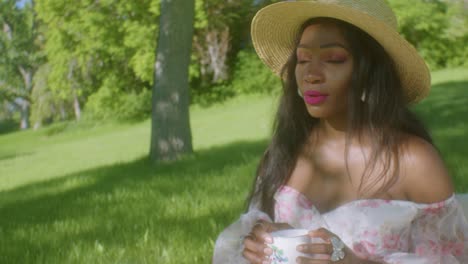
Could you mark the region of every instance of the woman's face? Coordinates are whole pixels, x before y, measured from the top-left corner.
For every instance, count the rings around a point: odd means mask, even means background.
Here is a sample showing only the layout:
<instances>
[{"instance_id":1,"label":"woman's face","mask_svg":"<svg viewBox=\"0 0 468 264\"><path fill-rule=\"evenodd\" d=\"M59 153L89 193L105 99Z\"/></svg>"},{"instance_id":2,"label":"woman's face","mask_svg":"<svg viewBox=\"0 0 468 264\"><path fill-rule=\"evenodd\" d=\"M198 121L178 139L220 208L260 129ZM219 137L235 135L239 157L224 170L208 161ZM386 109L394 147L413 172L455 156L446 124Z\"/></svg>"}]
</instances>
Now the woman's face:
<instances>
[{"instance_id":1,"label":"woman's face","mask_svg":"<svg viewBox=\"0 0 468 264\"><path fill-rule=\"evenodd\" d=\"M303 33L296 51L297 61L295 72L296 81L310 115L317 118L344 118L346 114L348 98L348 91L350 87L353 68L353 60L348 43L345 40L337 26L329 24L315 24L307 27Z\"/></svg>"}]
</instances>

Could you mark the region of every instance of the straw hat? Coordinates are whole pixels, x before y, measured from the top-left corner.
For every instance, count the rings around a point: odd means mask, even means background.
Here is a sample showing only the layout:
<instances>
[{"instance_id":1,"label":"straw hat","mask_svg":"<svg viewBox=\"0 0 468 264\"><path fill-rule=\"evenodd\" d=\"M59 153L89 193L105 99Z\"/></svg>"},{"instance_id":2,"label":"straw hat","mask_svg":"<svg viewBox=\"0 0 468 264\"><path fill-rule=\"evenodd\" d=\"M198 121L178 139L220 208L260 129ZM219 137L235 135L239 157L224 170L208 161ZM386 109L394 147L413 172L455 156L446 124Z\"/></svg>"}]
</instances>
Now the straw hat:
<instances>
[{"instance_id":1,"label":"straw hat","mask_svg":"<svg viewBox=\"0 0 468 264\"><path fill-rule=\"evenodd\" d=\"M253 19L251 29L253 45L260 59L278 75L295 48L295 41L301 25L310 18L317 17L329 17L345 21L365 31L383 46L395 63L396 69L400 77L406 97L408 103L415 103L427 96L430 89L430 72L424 61L413 46L397 33L397 20L391 8L382 0L299 0L293 1L281 2L269 5L260 10Z\"/></svg>"}]
</instances>

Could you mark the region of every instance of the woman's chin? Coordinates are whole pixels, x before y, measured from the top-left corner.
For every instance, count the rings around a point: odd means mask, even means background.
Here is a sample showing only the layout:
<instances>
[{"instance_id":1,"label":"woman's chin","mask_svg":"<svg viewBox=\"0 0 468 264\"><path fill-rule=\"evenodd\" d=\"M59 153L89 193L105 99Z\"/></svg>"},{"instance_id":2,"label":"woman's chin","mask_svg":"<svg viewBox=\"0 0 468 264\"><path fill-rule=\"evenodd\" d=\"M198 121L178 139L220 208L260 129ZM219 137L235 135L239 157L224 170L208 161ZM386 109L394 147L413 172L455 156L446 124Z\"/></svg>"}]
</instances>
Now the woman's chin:
<instances>
[{"instance_id":1,"label":"woman's chin","mask_svg":"<svg viewBox=\"0 0 468 264\"><path fill-rule=\"evenodd\" d=\"M324 107L319 106L315 106L307 105L307 110L310 116L316 118L320 119L322 118L326 118L327 114L327 111L325 111Z\"/></svg>"}]
</instances>

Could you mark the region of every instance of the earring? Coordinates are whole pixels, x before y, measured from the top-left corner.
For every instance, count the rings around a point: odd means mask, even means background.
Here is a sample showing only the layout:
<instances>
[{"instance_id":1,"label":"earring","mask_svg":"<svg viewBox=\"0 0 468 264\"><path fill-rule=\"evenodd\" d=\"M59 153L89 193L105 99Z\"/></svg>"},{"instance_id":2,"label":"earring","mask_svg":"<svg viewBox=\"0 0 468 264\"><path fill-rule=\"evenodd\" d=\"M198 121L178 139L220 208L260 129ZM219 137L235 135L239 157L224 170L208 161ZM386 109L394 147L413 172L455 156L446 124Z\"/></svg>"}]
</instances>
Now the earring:
<instances>
[{"instance_id":1,"label":"earring","mask_svg":"<svg viewBox=\"0 0 468 264\"><path fill-rule=\"evenodd\" d=\"M298 94L302 99L303 97L303 96L299 88L297 90Z\"/></svg>"},{"instance_id":2,"label":"earring","mask_svg":"<svg viewBox=\"0 0 468 264\"><path fill-rule=\"evenodd\" d=\"M365 102L366 98L366 94L367 93L363 92L361 98L360 98L362 102Z\"/></svg>"}]
</instances>

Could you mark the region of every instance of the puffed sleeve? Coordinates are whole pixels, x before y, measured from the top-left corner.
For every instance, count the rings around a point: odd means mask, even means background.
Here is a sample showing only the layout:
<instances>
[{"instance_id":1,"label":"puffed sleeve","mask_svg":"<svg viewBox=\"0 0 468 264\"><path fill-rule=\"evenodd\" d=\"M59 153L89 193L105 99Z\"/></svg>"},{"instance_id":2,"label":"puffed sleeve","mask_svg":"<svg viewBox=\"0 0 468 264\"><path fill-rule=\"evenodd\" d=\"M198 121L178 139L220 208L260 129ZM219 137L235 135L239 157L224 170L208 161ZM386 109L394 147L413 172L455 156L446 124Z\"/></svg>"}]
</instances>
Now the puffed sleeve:
<instances>
[{"instance_id":1,"label":"puffed sleeve","mask_svg":"<svg viewBox=\"0 0 468 264\"><path fill-rule=\"evenodd\" d=\"M387 255L384 259L384 263L395 264L399 263L418 264L433 264L437 263L452 264L459 264L468 263L468 224L462 208L456 196L452 195L449 199L438 203L418 205L418 214L411 224L410 231L410 248L409 252L398 252Z\"/></svg>"},{"instance_id":2,"label":"puffed sleeve","mask_svg":"<svg viewBox=\"0 0 468 264\"><path fill-rule=\"evenodd\" d=\"M254 202L249 207L248 212L240 216L240 218L225 229L218 237L215 244L213 258L213 264L249 264L242 255L243 248L243 239L252 229L257 220L264 220L270 222L272 222L271 218L265 213L259 210L258 204Z\"/></svg>"}]
</instances>

